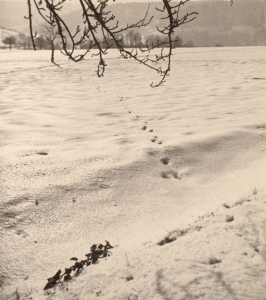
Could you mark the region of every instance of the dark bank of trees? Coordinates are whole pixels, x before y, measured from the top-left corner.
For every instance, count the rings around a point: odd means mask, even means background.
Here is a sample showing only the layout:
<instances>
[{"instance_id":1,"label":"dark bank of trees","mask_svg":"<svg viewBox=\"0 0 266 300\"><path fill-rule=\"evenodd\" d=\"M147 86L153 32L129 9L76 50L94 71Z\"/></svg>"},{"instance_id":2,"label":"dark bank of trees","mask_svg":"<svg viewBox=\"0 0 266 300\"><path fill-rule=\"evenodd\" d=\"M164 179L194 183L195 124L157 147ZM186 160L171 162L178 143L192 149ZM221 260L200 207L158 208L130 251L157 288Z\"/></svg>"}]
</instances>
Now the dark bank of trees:
<instances>
[{"instance_id":1,"label":"dark bank of trees","mask_svg":"<svg viewBox=\"0 0 266 300\"><path fill-rule=\"evenodd\" d=\"M2 41L10 50L11 51L13 46L13 48L26 49L24 50L32 48L31 45L31 40L30 36L26 36L25 34L21 33L19 33L19 34L15 36L15 35L6 36Z\"/></svg>"},{"instance_id":2,"label":"dark bank of trees","mask_svg":"<svg viewBox=\"0 0 266 300\"><path fill-rule=\"evenodd\" d=\"M30 49L31 47L31 40L30 36L27 36L27 35L23 33L19 33L18 36L18 46L23 49L26 50L26 49Z\"/></svg>"},{"instance_id":3,"label":"dark bank of trees","mask_svg":"<svg viewBox=\"0 0 266 300\"><path fill-rule=\"evenodd\" d=\"M5 38L4 37L3 42L4 44L9 46L11 52L12 46L16 44L16 37L14 36L9 36Z\"/></svg>"},{"instance_id":4,"label":"dark bank of trees","mask_svg":"<svg viewBox=\"0 0 266 300\"><path fill-rule=\"evenodd\" d=\"M120 41L121 45L125 48L139 48L150 47L150 49L153 45L160 44L162 44L157 47L161 47L164 45L163 44L167 43L167 39L164 36L156 34L151 34L147 36L143 36L141 33L131 30L127 31L124 35L120 37ZM173 42L173 47L180 47L184 46L182 38L176 35ZM80 49L87 49L91 46L89 42L86 42L80 45ZM110 38L106 41L110 44L110 49L115 49L116 45L114 44ZM99 40L100 44L104 45L104 41ZM96 45L92 48L97 49Z\"/></svg>"},{"instance_id":5,"label":"dark bank of trees","mask_svg":"<svg viewBox=\"0 0 266 300\"><path fill-rule=\"evenodd\" d=\"M38 50L51 50L53 51L57 49L60 49L60 43L55 32L54 33L54 28L47 27L45 24L40 27L39 33L40 32L34 39L37 51ZM33 49L32 42L32 40L30 36L23 33L19 33L15 35L9 35L2 39L2 41L10 51L14 48L26 50Z\"/></svg>"}]
</instances>

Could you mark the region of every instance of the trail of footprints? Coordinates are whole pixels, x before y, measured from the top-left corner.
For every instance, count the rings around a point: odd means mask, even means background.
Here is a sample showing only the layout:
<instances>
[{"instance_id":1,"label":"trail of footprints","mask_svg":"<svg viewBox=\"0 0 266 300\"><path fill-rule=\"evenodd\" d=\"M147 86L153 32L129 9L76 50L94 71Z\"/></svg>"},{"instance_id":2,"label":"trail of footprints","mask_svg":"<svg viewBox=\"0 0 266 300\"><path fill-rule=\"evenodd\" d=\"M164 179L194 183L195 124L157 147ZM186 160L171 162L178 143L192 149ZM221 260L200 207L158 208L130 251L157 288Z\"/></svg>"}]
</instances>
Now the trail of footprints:
<instances>
[{"instance_id":1,"label":"trail of footprints","mask_svg":"<svg viewBox=\"0 0 266 300\"><path fill-rule=\"evenodd\" d=\"M152 137L151 142L156 143L156 141L158 145L159 144L162 144L162 141L158 141L157 142L158 137L159 136L153 136L153 139ZM146 125L142 127L142 130L146 130L151 133L155 130L152 129L148 130L147 129L148 126Z\"/></svg>"},{"instance_id":2,"label":"trail of footprints","mask_svg":"<svg viewBox=\"0 0 266 300\"><path fill-rule=\"evenodd\" d=\"M170 159L166 157L160 158L160 160L162 165L168 166L169 169L166 171L161 172L161 178L166 179L170 179L172 178L181 180L182 179L182 175L175 171L170 165ZM160 145L164 144L163 143L162 140L158 139L158 136L154 135L151 139L150 141L153 143ZM146 124L142 126L141 130L146 131L150 133L154 133L154 129L150 129L149 130L147 122L143 122ZM139 115L135 115L136 119L140 119L140 117ZM120 101L122 101L125 99L122 97L120 97ZM127 111L129 112L127 113L132 114L132 111L130 110ZM127 107L124 108L127 109Z\"/></svg>"}]
</instances>

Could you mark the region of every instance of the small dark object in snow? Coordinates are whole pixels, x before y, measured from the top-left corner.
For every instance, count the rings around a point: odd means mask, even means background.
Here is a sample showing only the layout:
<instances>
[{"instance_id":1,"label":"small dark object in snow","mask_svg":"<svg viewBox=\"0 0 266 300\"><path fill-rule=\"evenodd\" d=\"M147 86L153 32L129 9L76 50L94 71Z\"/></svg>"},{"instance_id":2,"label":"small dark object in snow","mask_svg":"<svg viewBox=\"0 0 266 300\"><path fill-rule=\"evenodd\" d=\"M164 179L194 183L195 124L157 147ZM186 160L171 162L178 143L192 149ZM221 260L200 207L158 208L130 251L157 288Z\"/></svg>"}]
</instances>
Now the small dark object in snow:
<instances>
[{"instance_id":1,"label":"small dark object in snow","mask_svg":"<svg viewBox=\"0 0 266 300\"><path fill-rule=\"evenodd\" d=\"M211 265L221 263L221 260L214 258L210 258L209 261L210 266Z\"/></svg>"},{"instance_id":2,"label":"small dark object in snow","mask_svg":"<svg viewBox=\"0 0 266 300\"><path fill-rule=\"evenodd\" d=\"M174 242L176 239L176 237L170 237L168 236L164 238L164 239L157 243L159 246L162 246L168 243Z\"/></svg>"},{"instance_id":3,"label":"small dark object in snow","mask_svg":"<svg viewBox=\"0 0 266 300\"><path fill-rule=\"evenodd\" d=\"M46 152L37 152L38 155L48 155L48 153Z\"/></svg>"},{"instance_id":4,"label":"small dark object in snow","mask_svg":"<svg viewBox=\"0 0 266 300\"><path fill-rule=\"evenodd\" d=\"M234 221L234 216L226 216L226 220L225 218L226 222L230 222Z\"/></svg>"},{"instance_id":5,"label":"small dark object in snow","mask_svg":"<svg viewBox=\"0 0 266 300\"><path fill-rule=\"evenodd\" d=\"M57 273L52 277L47 279L48 281L48 282L44 288L44 290L46 290L52 288L56 285L58 280L60 280L61 276L60 278L61 271L60 268Z\"/></svg>"},{"instance_id":6,"label":"small dark object in snow","mask_svg":"<svg viewBox=\"0 0 266 300\"><path fill-rule=\"evenodd\" d=\"M63 278L64 281L68 281L72 279L71 272L74 271L77 276L81 271L85 265L88 266L91 264L95 264L98 263L99 259L104 258L110 255L108 250L113 248L108 241L104 241L107 243L105 245L101 244L97 245L98 244L93 244L90 248L91 252L85 255L87 259L79 261L77 257L73 257L69 260L74 260L75 264L69 268L65 268L65 272L61 275L61 270L58 271L54 276L47 279L49 282L45 285L44 290L46 290L55 287L60 281Z\"/></svg>"},{"instance_id":7,"label":"small dark object in snow","mask_svg":"<svg viewBox=\"0 0 266 300\"><path fill-rule=\"evenodd\" d=\"M132 275L130 275L125 278L127 279L125 280L130 281L134 279Z\"/></svg>"}]
</instances>

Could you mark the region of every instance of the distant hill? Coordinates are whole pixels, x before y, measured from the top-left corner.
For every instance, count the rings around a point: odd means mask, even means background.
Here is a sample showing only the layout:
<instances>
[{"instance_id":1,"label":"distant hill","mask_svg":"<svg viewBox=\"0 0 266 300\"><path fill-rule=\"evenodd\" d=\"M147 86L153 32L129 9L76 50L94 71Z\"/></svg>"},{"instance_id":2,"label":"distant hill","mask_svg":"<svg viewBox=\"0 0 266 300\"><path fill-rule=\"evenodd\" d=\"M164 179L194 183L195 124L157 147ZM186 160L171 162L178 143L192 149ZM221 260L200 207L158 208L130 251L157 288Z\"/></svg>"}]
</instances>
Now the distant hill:
<instances>
[{"instance_id":1,"label":"distant hill","mask_svg":"<svg viewBox=\"0 0 266 300\"><path fill-rule=\"evenodd\" d=\"M228 1L220 0L204 0L202 1L192 1L183 6L180 14L193 11L200 13L194 21L180 27L176 32L182 39L184 43L188 42L197 46L227 46L250 45L266 45L266 25L265 16L266 0L235 0L232 8ZM26 3L5 1L0 3L0 26L3 26L25 32L28 30L28 24L24 17L28 13ZM108 7L116 17L116 20L120 20L120 26L133 23L144 16L148 5L141 3L117 3ZM152 2L150 6L150 15L155 15L149 26L140 30L140 32L144 39L149 35L156 34L156 26L160 27L164 26L165 21L161 20L158 12L154 7L163 7L161 2L156 3ZM78 24L82 25L81 12L77 10L78 6L76 3L67 7L64 12L66 20L73 32ZM40 24L44 21L35 14L34 19L35 24Z\"/></svg>"},{"instance_id":2,"label":"distant hill","mask_svg":"<svg viewBox=\"0 0 266 300\"><path fill-rule=\"evenodd\" d=\"M235 0L233 6L228 5L228 2L219 0L220 1L205 1L194 3L188 3L187 8L188 11L197 11L199 14L195 21L191 22L180 28L180 36L184 39L188 39L193 41L195 45L202 46L213 46L217 45L230 46L235 46L262 45L266 45L266 20L265 16L266 10L266 0Z\"/></svg>"},{"instance_id":3,"label":"distant hill","mask_svg":"<svg viewBox=\"0 0 266 300\"><path fill-rule=\"evenodd\" d=\"M184 43L197 46L233 46L266 45L266 22L265 18L266 0L235 0L232 8L228 1L220 0L206 0L204 1L192 1L183 6L181 11L181 15L186 13L195 11L199 13L194 21L181 26L176 32L182 39ZM109 5L111 12L116 16L116 20L120 20L120 26L133 23L137 21L145 15L148 5L143 3L130 3L122 4ZM148 35L157 34L156 27L162 28L166 24L165 20L161 20L161 15L154 7L163 7L161 2L156 3L152 2L150 5L150 11L149 15L155 15L149 27L139 29L139 31L145 39ZM66 15L69 26L74 31L77 24L82 25L81 14L79 10Z\"/></svg>"}]
</instances>

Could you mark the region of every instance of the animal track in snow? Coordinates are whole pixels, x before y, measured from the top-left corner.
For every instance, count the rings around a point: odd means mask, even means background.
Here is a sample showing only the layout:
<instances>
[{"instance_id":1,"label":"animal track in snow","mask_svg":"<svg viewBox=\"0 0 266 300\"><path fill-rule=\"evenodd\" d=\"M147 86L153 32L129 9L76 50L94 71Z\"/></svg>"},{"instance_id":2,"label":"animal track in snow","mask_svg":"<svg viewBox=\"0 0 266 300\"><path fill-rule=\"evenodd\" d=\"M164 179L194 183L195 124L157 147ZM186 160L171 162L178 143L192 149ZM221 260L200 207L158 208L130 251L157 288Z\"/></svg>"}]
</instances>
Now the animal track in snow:
<instances>
[{"instance_id":1,"label":"animal track in snow","mask_svg":"<svg viewBox=\"0 0 266 300\"><path fill-rule=\"evenodd\" d=\"M35 154L42 155L48 155L48 153L43 151L39 152L38 152Z\"/></svg>"},{"instance_id":2,"label":"animal track in snow","mask_svg":"<svg viewBox=\"0 0 266 300\"><path fill-rule=\"evenodd\" d=\"M154 131L154 129L152 129L152 128L148 130L147 127L148 129L148 123L149 122L145 121L143 127L142 125L141 130L145 131L146 130L151 133L155 132ZM151 142L156 143L156 141L158 145L161 145L163 142L161 140L157 141L158 136L154 136L151 140ZM129 111L127 106L123 107L127 110L130 115L132 112L130 109ZM139 115L135 115L135 118L138 119L141 117ZM124 100L124 98L120 96L119 98L120 101Z\"/></svg>"},{"instance_id":3,"label":"animal track in snow","mask_svg":"<svg viewBox=\"0 0 266 300\"><path fill-rule=\"evenodd\" d=\"M153 139L151 139L151 142L156 142L158 137L156 136L155 135Z\"/></svg>"},{"instance_id":4,"label":"animal track in snow","mask_svg":"<svg viewBox=\"0 0 266 300\"><path fill-rule=\"evenodd\" d=\"M169 171L163 172L161 173L161 177L164 179L170 179L172 178L181 180L182 179L181 176L179 176L177 172L171 170Z\"/></svg>"},{"instance_id":5,"label":"animal track in snow","mask_svg":"<svg viewBox=\"0 0 266 300\"><path fill-rule=\"evenodd\" d=\"M167 157L161 157L159 160L161 161L159 162L165 166L168 166L168 170L160 173L162 179L177 179L181 180L182 179L182 175L175 171L169 166L170 162L170 159ZM155 132L153 128L149 128L149 124L148 121L144 121L143 119L144 123L143 125L140 129L144 131L146 130L147 132L151 133ZM155 135L149 140L153 143L157 143L159 145L163 144L162 140L158 140L158 136L156 135ZM129 114L134 113L125 105L124 107L127 111ZM139 119L139 115L135 115L135 119ZM124 97L120 97L120 101L122 101ZM123 142L126 142L126 140L123 140Z\"/></svg>"},{"instance_id":6,"label":"animal track in snow","mask_svg":"<svg viewBox=\"0 0 266 300\"><path fill-rule=\"evenodd\" d=\"M165 157L163 158L160 159L160 160L162 164L167 165L170 163L170 159L169 159Z\"/></svg>"}]
</instances>

